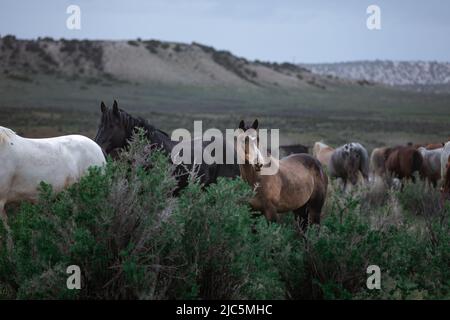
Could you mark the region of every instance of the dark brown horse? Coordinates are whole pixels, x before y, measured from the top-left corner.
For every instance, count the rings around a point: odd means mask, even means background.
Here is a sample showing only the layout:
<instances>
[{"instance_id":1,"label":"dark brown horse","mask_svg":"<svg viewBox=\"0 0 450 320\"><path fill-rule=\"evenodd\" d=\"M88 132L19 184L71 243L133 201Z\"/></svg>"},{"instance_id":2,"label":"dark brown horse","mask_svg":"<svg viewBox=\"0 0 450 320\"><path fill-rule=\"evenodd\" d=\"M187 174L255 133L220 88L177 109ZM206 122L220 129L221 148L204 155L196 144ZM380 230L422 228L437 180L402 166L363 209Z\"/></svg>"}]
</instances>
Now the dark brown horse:
<instances>
[{"instance_id":1,"label":"dark brown horse","mask_svg":"<svg viewBox=\"0 0 450 320\"><path fill-rule=\"evenodd\" d=\"M327 176L318 160L307 154L293 154L280 160L270 156L264 156L258 148L258 121L256 121L248 128L242 120L239 126L241 133L238 137L238 157L241 157L240 172L242 179L255 189L256 195L250 200L250 204L254 210L261 211L269 221L278 221L278 214L293 211L299 224L303 230L309 223L320 224L321 211L326 197L328 181ZM268 167L278 169L269 173Z\"/></svg>"},{"instance_id":2,"label":"dark brown horse","mask_svg":"<svg viewBox=\"0 0 450 320\"><path fill-rule=\"evenodd\" d=\"M423 161L422 155L420 153L416 148L407 146L396 146L398 147L387 148L385 151L385 160L386 171L394 177L401 179L410 179L413 181L415 181L413 173L420 171Z\"/></svg>"},{"instance_id":3,"label":"dark brown horse","mask_svg":"<svg viewBox=\"0 0 450 320\"><path fill-rule=\"evenodd\" d=\"M434 150L438 149L443 148L444 144L445 143L432 143L427 145L424 147L428 150Z\"/></svg>"},{"instance_id":4,"label":"dark brown horse","mask_svg":"<svg viewBox=\"0 0 450 320\"><path fill-rule=\"evenodd\" d=\"M306 153L306 154L309 153L309 147L301 144L295 144L297 145L292 145L280 146L280 150L288 156L289 155L293 154Z\"/></svg>"},{"instance_id":5,"label":"dark brown horse","mask_svg":"<svg viewBox=\"0 0 450 320\"><path fill-rule=\"evenodd\" d=\"M417 149L418 149L421 147L423 147L428 150L433 150L441 148L444 146L444 143L428 143L418 144L414 144L410 142L410 143L407 144L407 146L411 146Z\"/></svg>"}]
</instances>

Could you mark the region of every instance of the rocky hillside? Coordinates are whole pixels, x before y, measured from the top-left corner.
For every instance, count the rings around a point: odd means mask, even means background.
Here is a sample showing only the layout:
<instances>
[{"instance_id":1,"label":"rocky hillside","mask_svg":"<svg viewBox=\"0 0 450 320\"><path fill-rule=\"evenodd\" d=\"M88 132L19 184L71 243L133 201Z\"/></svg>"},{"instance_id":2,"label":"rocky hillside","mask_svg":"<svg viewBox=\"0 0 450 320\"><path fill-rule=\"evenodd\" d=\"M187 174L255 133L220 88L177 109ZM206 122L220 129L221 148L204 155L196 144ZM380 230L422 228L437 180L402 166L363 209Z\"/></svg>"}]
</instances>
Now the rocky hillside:
<instances>
[{"instance_id":1,"label":"rocky hillside","mask_svg":"<svg viewBox=\"0 0 450 320\"><path fill-rule=\"evenodd\" d=\"M0 39L0 74L7 77L25 80L32 74L54 74L58 76L95 78L104 77L132 82L145 83L177 84L198 86L271 87L294 88L305 88L312 87L326 90L329 85L335 84L338 80L313 74L305 68L287 63L282 64L251 61L237 57L226 51L221 51L197 43L187 44L152 40L114 41L56 40L49 38L41 38L37 40L21 40L11 36L5 36Z\"/></svg>"},{"instance_id":2,"label":"rocky hillside","mask_svg":"<svg viewBox=\"0 0 450 320\"><path fill-rule=\"evenodd\" d=\"M381 83L394 86L400 86L421 88L432 87L441 87L446 85L450 85L450 63L432 62L422 62L424 61L413 62L399 61L401 62L389 61L380 61L363 61L325 64L309 64L301 66L309 69L317 74L324 75L329 75L345 79L364 80Z\"/></svg>"}]
</instances>

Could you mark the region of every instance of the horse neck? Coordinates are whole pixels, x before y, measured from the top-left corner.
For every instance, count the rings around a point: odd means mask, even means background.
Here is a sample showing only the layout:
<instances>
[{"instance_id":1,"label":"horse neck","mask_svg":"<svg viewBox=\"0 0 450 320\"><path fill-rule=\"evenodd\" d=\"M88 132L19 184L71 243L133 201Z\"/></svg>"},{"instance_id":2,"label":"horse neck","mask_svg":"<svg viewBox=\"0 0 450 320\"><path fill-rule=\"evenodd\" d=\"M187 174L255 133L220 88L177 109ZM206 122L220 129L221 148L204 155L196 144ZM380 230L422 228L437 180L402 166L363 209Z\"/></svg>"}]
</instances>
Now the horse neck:
<instances>
[{"instance_id":1,"label":"horse neck","mask_svg":"<svg viewBox=\"0 0 450 320\"><path fill-rule=\"evenodd\" d=\"M130 130L129 134L131 135L135 127L143 129L145 133L145 137L149 140L150 143L159 145L163 147L163 149L170 152L172 150L174 143L170 138L150 124L146 120L139 118L137 119L129 116L130 125L128 130Z\"/></svg>"},{"instance_id":2,"label":"horse neck","mask_svg":"<svg viewBox=\"0 0 450 320\"><path fill-rule=\"evenodd\" d=\"M252 164L239 164L240 174L242 179L246 182L252 186L256 184L259 180L259 175Z\"/></svg>"}]
</instances>

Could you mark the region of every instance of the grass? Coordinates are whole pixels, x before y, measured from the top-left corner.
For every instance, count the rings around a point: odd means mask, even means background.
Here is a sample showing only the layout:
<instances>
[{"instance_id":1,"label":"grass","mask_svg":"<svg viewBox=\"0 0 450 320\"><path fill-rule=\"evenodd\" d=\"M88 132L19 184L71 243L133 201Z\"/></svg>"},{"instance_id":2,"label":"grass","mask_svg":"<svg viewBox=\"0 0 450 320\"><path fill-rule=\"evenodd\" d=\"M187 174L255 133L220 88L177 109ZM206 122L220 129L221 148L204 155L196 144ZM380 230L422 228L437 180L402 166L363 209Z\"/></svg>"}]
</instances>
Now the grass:
<instances>
[{"instance_id":1,"label":"grass","mask_svg":"<svg viewBox=\"0 0 450 320\"><path fill-rule=\"evenodd\" d=\"M168 131L181 127L192 129L194 120L204 120L204 127L234 128L241 118L259 118L262 127L280 128L282 143L301 143L311 145L314 141L323 140L333 145L337 145L353 140L360 141L370 149L377 146L411 142L440 142L450 136L448 125L450 121L449 94L418 93L379 86L353 86L342 84L330 86L325 90L314 87L296 90L259 88L209 88L181 86L170 86L159 84L138 84L106 78L96 80L79 78L71 79L42 75L33 75L30 82L15 81L4 75L0 75L0 108L3 112L2 124L26 135L39 136L78 132L91 136L95 134L99 113L99 104L102 99L108 104L117 98L120 106L133 114L145 117L154 125ZM42 114L53 114L54 118L50 119ZM35 114L32 110L39 110L41 114Z\"/></svg>"}]
</instances>

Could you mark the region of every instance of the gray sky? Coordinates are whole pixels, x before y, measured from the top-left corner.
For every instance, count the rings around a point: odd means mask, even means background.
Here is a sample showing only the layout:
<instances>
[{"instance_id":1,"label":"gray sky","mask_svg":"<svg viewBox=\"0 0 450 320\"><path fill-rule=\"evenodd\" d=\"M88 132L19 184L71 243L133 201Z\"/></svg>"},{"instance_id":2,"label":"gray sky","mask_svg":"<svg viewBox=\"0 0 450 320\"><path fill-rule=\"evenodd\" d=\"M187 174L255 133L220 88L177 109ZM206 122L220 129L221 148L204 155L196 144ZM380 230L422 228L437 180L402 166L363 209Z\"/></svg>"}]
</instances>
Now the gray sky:
<instances>
[{"instance_id":1,"label":"gray sky","mask_svg":"<svg viewBox=\"0 0 450 320\"><path fill-rule=\"evenodd\" d=\"M450 1L436 0L335 0L327 0L170 0L52 0L28 1L22 0L0 0L0 35L13 34L21 38L32 38L47 36L57 38L122 39L149 38L190 43L194 41L226 50L247 58L283 62L326 62L381 59L404 60L427 60L450 61ZM366 28L366 9L371 3L381 7L381 30L371 31ZM71 3L81 7L81 30L67 30L66 25L66 9Z\"/></svg>"}]
</instances>

